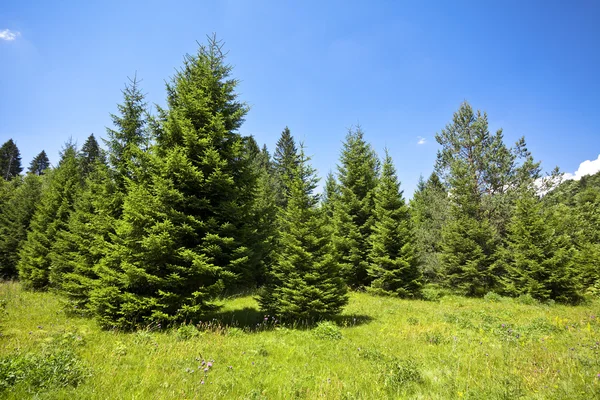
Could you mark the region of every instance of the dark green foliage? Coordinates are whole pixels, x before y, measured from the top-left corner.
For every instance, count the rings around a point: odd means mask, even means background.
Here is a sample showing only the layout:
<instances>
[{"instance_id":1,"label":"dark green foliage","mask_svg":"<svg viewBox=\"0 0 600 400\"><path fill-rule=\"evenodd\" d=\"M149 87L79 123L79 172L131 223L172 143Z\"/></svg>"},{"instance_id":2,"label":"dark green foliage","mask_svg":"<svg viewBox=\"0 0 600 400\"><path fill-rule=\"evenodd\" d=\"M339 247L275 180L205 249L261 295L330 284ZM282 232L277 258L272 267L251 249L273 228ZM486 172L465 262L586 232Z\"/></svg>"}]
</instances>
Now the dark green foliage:
<instances>
[{"instance_id":1,"label":"dark green foliage","mask_svg":"<svg viewBox=\"0 0 600 400\"><path fill-rule=\"evenodd\" d=\"M335 205L339 198L339 186L336 181L333 173L329 172L326 178L325 186L323 195L321 201L322 208L327 221L328 226L333 227L333 221Z\"/></svg>"},{"instance_id":2,"label":"dark green foliage","mask_svg":"<svg viewBox=\"0 0 600 400\"><path fill-rule=\"evenodd\" d=\"M379 168L379 161L373 149L365 140L362 131L359 126L356 130L350 130L344 143L338 168L339 194L334 211L334 247L339 258L343 276L348 284L353 287L367 286L371 281L367 273L369 245L368 241L373 224L374 196L374 190L377 184L377 179Z\"/></svg>"},{"instance_id":3,"label":"dark green foliage","mask_svg":"<svg viewBox=\"0 0 600 400\"><path fill-rule=\"evenodd\" d=\"M377 293L393 295L404 297L418 297L421 284L421 274L419 268L419 257L416 250L415 237L407 206L400 190L400 186L392 160L386 149L382 172L375 190L375 202L373 232L370 238L371 248L369 254L369 262L368 273L372 280L371 289Z\"/></svg>"},{"instance_id":4,"label":"dark green foliage","mask_svg":"<svg viewBox=\"0 0 600 400\"><path fill-rule=\"evenodd\" d=\"M73 204L81 186L81 174L76 150L74 144L68 143L62 153L58 167L50 174L46 174L47 179L37 208L32 219L29 232L20 252L20 259L18 264L19 276L24 285L30 288L41 289L47 287L49 283L50 262L49 253L58 233L67 228L69 216L73 208Z\"/></svg>"},{"instance_id":5,"label":"dark green foliage","mask_svg":"<svg viewBox=\"0 0 600 400\"><path fill-rule=\"evenodd\" d=\"M324 226L324 218L318 207L318 196L313 193L317 180L302 150L299 157L299 164L289 186L290 191L286 208L281 210L278 216L280 239L273 266L270 271L268 283L262 292L259 300L264 311L278 316L284 320L300 320L312 322L317 320L329 318L339 313L347 302L346 287L339 274L339 268L331 247L331 240Z\"/></svg>"},{"instance_id":6,"label":"dark green foliage","mask_svg":"<svg viewBox=\"0 0 600 400\"><path fill-rule=\"evenodd\" d=\"M41 175L44 171L50 167L49 160L44 150L42 150L31 162L28 172L37 175Z\"/></svg>"},{"instance_id":7,"label":"dark green foliage","mask_svg":"<svg viewBox=\"0 0 600 400\"><path fill-rule=\"evenodd\" d=\"M105 163L105 157L103 152L93 134L91 134L87 139L81 149L79 154L81 169L83 176L87 176L93 169L96 163Z\"/></svg>"},{"instance_id":8,"label":"dark green foliage","mask_svg":"<svg viewBox=\"0 0 600 400\"><path fill-rule=\"evenodd\" d=\"M19 258L19 251L23 243L27 236L31 219L38 204L41 195L42 185L42 178L33 174L29 174L23 178L15 178L14 180L23 181L14 190L10 200L5 203L0 214L0 277L7 278L14 278L17 274L17 265Z\"/></svg>"},{"instance_id":9,"label":"dark green foliage","mask_svg":"<svg viewBox=\"0 0 600 400\"><path fill-rule=\"evenodd\" d=\"M17 176L22 172L20 152L17 146L12 139L11 138L0 147L0 172L3 178L8 181Z\"/></svg>"},{"instance_id":10,"label":"dark green foliage","mask_svg":"<svg viewBox=\"0 0 600 400\"><path fill-rule=\"evenodd\" d=\"M148 129L147 105L144 96L139 87L137 76L133 77L122 92L124 98L123 103L118 105L119 115L111 114L111 118L116 129L107 129L108 139L104 141L108 149L108 160L111 166L115 171L114 175L120 192L125 193L127 179L138 180L145 153L148 149L150 144L150 136Z\"/></svg>"},{"instance_id":11,"label":"dark green foliage","mask_svg":"<svg viewBox=\"0 0 600 400\"><path fill-rule=\"evenodd\" d=\"M256 176L246 152L246 142L237 132L248 108L237 100L235 89L237 81L229 78L231 67L225 64L221 44L213 38L193 56L187 56L183 67L167 86L168 96L168 110L159 109L160 117L156 132L157 142L150 181L146 183L129 182L121 219L116 223L116 233L112 250L101 262L97 269L101 282L91 293L90 306L103 325L128 327L155 322L170 322L196 320L215 307L210 302L223 288L223 280L231 286L252 283L256 280L257 266L252 263L252 210L254 206Z\"/></svg>"},{"instance_id":12,"label":"dark green foliage","mask_svg":"<svg viewBox=\"0 0 600 400\"><path fill-rule=\"evenodd\" d=\"M486 220L480 221L468 215L462 215L457 208L453 206L453 218L444 226L441 259L444 265L444 281L446 286L468 296L482 296L496 287L498 278L495 261L497 256L496 252L498 245L497 237L492 226Z\"/></svg>"},{"instance_id":13,"label":"dark green foliage","mask_svg":"<svg viewBox=\"0 0 600 400\"><path fill-rule=\"evenodd\" d=\"M475 113L468 103L463 103L458 111L454 114L452 123L435 136L442 148L437 155L436 170L445 180L449 188L452 220L443 228L443 249L441 258L445 265L445 278L446 284L468 295L483 295L497 286L500 272L495 270L496 251L498 244L506 234L506 228L520 187L533 181L539 177L539 163L535 163L526 148L524 139L520 139L511 150L504 145L502 130L490 135L488 127L487 115L480 112Z\"/></svg>"},{"instance_id":14,"label":"dark green foliage","mask_svg":"<svg viewBox=\"0 0 600 400\"><path fill-rule=\"evenodd\" d=\"M273 159L273 170L276 178L277 192L277 206L286 208L290 192L290 183L299 164L298 151L295 141L288 127L286 127L282 132L280 137L277 142Z\"/></svg>"},{"instance_id":15,"label":"dark green foliage","mask_svg":"<svg viewBox=\"0 0 600 400\"><path fill-rule=\"evenodd\" d=\"M273 253L276 249L277 235L277 226L276 222L277 208L277 183L268 151L265 145L261 151L254 140L251 136L247 141L248 151L248 156L252 161L252 165L255 171L257 177L256 188L256 196L252 213L252 222L254 229L252 235L251 245L252 245L253 264L257 265L256 282L259 286L265 283L265 276L267 268L273 263Z\"/></svg>"},{"instance_id":16,"label":"dark green foliage","mask_svg":"<svg viewBox=\"0 0 600 400\"><path fill-rule=\"evenodd\" d=\"M90 291L94 288L97 278L95 267L110 250L109 244L114 231L115 221L122 205L113 180L106 165L97 161L95 166L90 172L79 195L75 200L66 228L58 232L50 251L51 269L49 279L53 287L70 299L71 305L79 311L84 311L88 300Z\"/></svg>"},{"instance_id":17,"label":"dark green foliage","mask_svg":"<svg viewBox=\"0 0 600 400\"><path fill-rule=\"evenodd\" d=\"M440 260L440 255L442 251L442 229L449 217L449 207L450 203L446 189L439 179L437 174L434 171L426 182L420 179L417 189L410 203L410 207L411 215L415 229L415 233L416 243L421 259L423 278L429 282L438 282L442 280L443 276L443 267Z\"/></svg>"},{"instance_id":18,"label":"dark green foliage","mask_svg":"<svg viewBox=\"0 0 600 400\"><path fill-rule=\"evenodd\" d=\"M551 214L542 210L542 205L531 189L526 189L518 200L515 213L508 227L508 235L507 242L500 261L507 273L503 281L505 293L513 296L530 295L536 299L544 301L549 299L572 303L578 301L580 286L573 259L576 252L566 235L557 234L555 229L556 223Z\"/></svg>"}]
</instances>

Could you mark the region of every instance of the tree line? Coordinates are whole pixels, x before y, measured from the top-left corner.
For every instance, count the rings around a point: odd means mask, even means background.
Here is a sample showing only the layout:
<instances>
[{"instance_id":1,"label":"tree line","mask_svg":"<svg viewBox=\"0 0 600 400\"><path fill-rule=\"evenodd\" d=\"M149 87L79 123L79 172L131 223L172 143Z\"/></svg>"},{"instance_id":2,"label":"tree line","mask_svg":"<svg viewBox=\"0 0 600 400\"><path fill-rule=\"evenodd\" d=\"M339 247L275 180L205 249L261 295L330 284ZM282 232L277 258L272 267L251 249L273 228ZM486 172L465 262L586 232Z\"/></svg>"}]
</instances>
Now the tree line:
<instances>
[{"instance_id":1,"label":"tree line","mask_svg":"<svg viewBox=\"0 0 600 400\"><path fill-rule=\"evenodd\" d=\"M600 259L600 180L593 176L585 188L572 188L572 183L563 184L541 197L540 182L556 185L556 179L542 179L540 165L528 151L523 137L512 148L506 145L501 131L489 133L487 116L463 102L450 123L435 136L440 146L434 172L426 181L422 177L412 200L406 201L389 151L379 158L360 127L350 129L343 143L337 170L327 175L322 196L315 192L319 180L302 143L298 143L286 126L272 154L252 138L238 133L249 107L240 99L220 42L213 37L194 54L185 57L183 65L166 85L167 103L152 116L136 77L123 89L123 99L101 146L92 134L80 149L70 141L63 146L58 164L52 168L43 150L23 176L19 151L11 138L0 149L0 274L7 279L19 279L27 289L56 291L68 298L71 309L91 315L105 327L134 328L141 325L195 321L215 311L218 296L255 287L262 311L286 320L318 320L339 314L348 301L348 289L407 298L422 298L424 288L440 287L468 296L482 296L491 291L509 296L528 295L540 300L576 303L587 293L597 294L600 290L598 263Z\"/></svg>"}]
</instances>

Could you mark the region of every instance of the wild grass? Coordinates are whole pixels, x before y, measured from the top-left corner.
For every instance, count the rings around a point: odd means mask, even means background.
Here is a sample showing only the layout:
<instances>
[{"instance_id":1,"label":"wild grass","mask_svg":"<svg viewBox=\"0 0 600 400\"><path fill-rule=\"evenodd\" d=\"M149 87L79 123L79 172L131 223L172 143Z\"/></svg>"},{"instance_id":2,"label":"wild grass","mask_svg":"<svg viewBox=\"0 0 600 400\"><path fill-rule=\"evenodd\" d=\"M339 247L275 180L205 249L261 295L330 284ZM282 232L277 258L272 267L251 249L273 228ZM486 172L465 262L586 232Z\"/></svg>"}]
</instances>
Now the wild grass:
<instances>
[{"instance_id":1,"label":"wild grass","mask_svg":"<svg viewBox=\"0 0 600 400\"><path fill-rule=\"evenodd\" d=\"M243 399L304 398L358 399L379 398L441 399L600 399L600 302L575 307L515 301L494 294L480 300L450 296L432 296L436 301L403 300L353 293L344 314L334 321L324 322L313 328L300 324L296 327L282 326L274 317L261 314L251 295L223 300L223 310L201 323L166 329L155 326L133 333L101 330L93 320L67 315L63 310L61 299L53 294L23 291L18 283L0 283L0 380L0 398L20 399L33 397L47 399L146 399L239 398ZM13 381L7 378L9 362L29 362L25 376ZM55 369L44 367L45 360L53 357Z\"/></svg>"}]
</instances>

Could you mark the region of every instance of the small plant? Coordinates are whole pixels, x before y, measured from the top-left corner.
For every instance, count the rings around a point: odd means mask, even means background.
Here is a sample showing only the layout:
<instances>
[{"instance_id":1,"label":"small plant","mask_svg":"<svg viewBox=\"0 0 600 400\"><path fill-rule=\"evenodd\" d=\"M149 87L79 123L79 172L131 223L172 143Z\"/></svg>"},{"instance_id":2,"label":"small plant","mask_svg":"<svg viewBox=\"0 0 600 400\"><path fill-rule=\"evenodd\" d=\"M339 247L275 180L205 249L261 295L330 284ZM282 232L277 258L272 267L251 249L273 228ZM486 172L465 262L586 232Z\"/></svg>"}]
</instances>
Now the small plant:
<instances>
[{"instance_id":1,"label":"small plant","mask_svg":"<svg viewBox=\"0 0 600 400\"><path fill-rule=\"evenodd\" d=\"M413 317L409 317L408 319L407 317L407 321L409 325L417 325L419 324L419 320L417 318Z\"/></svg>"},{"instance_id":2,"label":"small plant","mask_svg":"<svg viewBox=\"0 0 600 400\"><path fill-rule=\"evenodd\" d=\"M342 334L340 328L331 321L324 321L319 323L313 332L318 338L332 340L337 340L342 339Z\"/></svg>"},{"instance_id":3,"label":"small plant","mask_svg":"<svg viewBox=\"0 0 600 400\"><path fill-rule=\"evenodd\" d=\"M176 336L178 340L185 341L195 337L199 336L199 332L197 328L193 325L183 325L178 328L176 332Z\"/></svg>"},{"instance_id":4,"label":"small plant","mask_svg":"<svg viewBox=\"0 0 600 400\"><path fill-rule=\"evenodd\" d=\"M502 301L503 297L500 295L492 291L490 291L484 296L484 300L491 303L496 303Z\"/></svg>"},{"instance_id":5,"label":"small plant","mask_svg":"<svg viewBox=\"0 0 600 400\"><path fill-rule=\"evenodd\" d=\"M520 304L527 305L535 305L539 304L539 301L531 296L530 294L523 294L516 298L516 302Z\"/></svg>"},{"instance_id":6,"label":"small plant","mask_svg":"<svg viewBox=\"0 0 600 400\"><path fill-rule=\"evenodd\" d=\"M446 295L446 292L443 290L434 286L430 286L422 289L421 292L422 298L427 301L438 302Z\"/></svg>"}]
</instances>

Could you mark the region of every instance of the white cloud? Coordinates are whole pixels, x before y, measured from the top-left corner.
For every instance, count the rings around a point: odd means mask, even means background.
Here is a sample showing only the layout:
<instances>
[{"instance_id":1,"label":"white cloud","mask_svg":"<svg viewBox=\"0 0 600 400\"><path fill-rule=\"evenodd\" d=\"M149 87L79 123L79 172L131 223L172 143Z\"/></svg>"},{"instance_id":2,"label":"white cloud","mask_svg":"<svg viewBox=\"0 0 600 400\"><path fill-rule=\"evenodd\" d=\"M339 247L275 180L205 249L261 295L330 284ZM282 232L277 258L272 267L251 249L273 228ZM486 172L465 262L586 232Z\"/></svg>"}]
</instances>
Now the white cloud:
<instances>
[{"instance_id":1,"label":"white cloud","mask_svg":"<svg viewBox=\"0 0 600 400\"><path fill-rule=\"evenodd\" d=\"M0 40L11 41L15 40L16 38L20 36L20 32L16 31L12 31L8 29L7 29L0 31Z\"/></svg>"},{"instance_id":2,"label":"white cloud","mask_svg":"<svg viewBox=\"0 0 600 400\"><path fill-rule=\"evenodd\" d=\"M563 180L580 180L583 176L590 175L594 174L600 171L600 154L596 160L586 160L580 164L578 170L573 173L567 173L563 174Z\"/></svg>"},{"instance_id":3,"label":"white cloud","mask_svg":"<svg viewBox=\"0 0 600 400\"><path fill-rule=\"evenodd\" d=\"M426 139L424 137L418 136L417 138L419 139L417 143L419 145L427 144L426 143Z\"/></svg>"}]
</instances>

